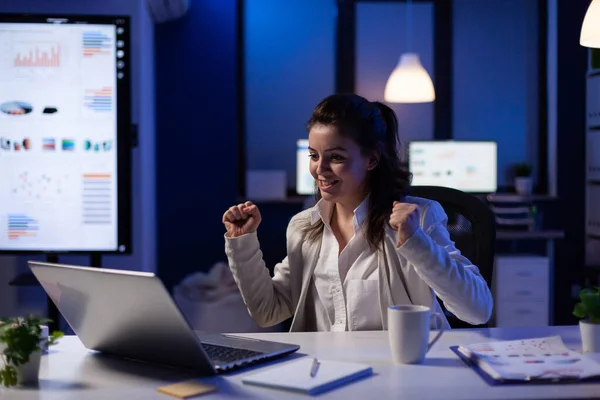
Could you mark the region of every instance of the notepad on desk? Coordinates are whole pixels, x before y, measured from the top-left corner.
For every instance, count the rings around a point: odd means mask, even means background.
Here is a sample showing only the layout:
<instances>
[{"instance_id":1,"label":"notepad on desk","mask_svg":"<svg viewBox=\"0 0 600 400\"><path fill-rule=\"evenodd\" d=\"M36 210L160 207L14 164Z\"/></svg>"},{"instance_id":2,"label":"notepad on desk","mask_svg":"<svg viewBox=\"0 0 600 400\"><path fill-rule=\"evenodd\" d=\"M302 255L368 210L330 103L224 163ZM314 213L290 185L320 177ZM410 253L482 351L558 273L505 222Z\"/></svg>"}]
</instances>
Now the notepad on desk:
<instances>
[{"instance_id":1,"label":"notepad on desk","mask_svg":"<svg viewBox=\"0 0 600 400\"><path fill-rule=\"evenodd\" d=\"M319 360L319 367L313 377L310 372L314 370L314 359L307 357L272 368L247 377L241 381L246 384L272 388L286 390L314 395L342 386L367 376L372 375L372 368L363 364L344 362L325 360Z\"/></svg>"},{"instance_id":2,"label":"notepad on desk","mask_svg":"<svg viewBox=\"0 0 600 400\"><path fill-rule=\"evenodd\" d=\"M559 335L550 337L526 339L522 340L490 342L470 345L450 347L451 349L470 365L490 384L529 382L556 382L594 380L600 379L600 364L589 358L567 348Z\"/></svg>"}]
</instances>

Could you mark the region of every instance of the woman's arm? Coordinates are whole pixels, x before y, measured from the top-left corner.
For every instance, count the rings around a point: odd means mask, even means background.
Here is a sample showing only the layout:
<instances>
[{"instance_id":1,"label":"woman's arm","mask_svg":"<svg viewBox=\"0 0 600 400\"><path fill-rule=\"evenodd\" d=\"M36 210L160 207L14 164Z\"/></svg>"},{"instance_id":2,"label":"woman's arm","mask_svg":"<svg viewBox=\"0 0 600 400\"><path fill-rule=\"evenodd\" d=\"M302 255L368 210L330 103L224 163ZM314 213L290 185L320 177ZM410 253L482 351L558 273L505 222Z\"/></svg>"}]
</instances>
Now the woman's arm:
<instances>
[{"instance_id":1,"label":"woman's arm","mask_svg":"<svg viewBox=\"0 0 600 400\"><path fill-rule=\"evenodd\" d=\"M421 226L415 232L403 245L397 248L398 253L405 257L414 266L417 273L436 293L448 310L461 320L474 325L486 323L491 316L493 305L493 298L487 283L480 274L478 268L462 255L451 240L447 227L447 216L439 203L431 201L428 206L421 209Z\"/></svg>"},{"instance_id":2,"label":"woman's arm","mask_svg":"<svg viewBox=\"0 0 600 400\"><path fill-rule=\"evenodd\" d=\"M273 279L270 275L263 260L256 232L233 238L225 236L225 249L231 271L241 293L244 302L252 318L262 327L269 327L282 322L292 316L293 312L290 284L290 274L288 257L275 266Z\"/></svg>"}]
</instances>

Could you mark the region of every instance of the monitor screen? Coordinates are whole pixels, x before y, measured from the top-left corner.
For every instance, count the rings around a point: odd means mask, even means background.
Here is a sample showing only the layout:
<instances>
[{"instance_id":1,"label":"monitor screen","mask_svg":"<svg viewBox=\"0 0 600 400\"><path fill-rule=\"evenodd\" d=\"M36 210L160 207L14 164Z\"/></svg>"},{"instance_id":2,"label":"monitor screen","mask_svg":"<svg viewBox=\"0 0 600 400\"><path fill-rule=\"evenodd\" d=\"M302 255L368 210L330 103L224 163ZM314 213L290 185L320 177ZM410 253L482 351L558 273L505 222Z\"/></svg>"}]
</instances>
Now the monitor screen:
<instances>
[{"instance_id":1,"label":"monitor screen","mask_svg":"<svg viewBox=\"0 0 600 400\"><path fill-rule=\"evenodd\" d=\"M491 193L497 191L497 143L490 141L414 141L409 143L408 149L409 169L413 176L412 185L417 186L442 186L454 188L465 192L478 193Z\"/></svg>"},{"instance_id":2,"label":"monitor screen","mask_svg":"<svg viewBox=\"0 0 600 400\"><path fill-rule=\"evenodd\" d=\"M315 193L315 189L314 180L309 170L309 162L308 139L302 139L297 141L296 154L296 191L298 195L311 195Z\"/></svg>"},{"instance_id":3,"label":"monitor screen","mask_svg":"<svg viewBox=\"0 0 600 400\"><path fill-rule=\"evenodd\" d=\"M129 182L130 165L128 139L130 130L129 55L129 17L48 16L0 14L0 229L0 251L129 252L130 238Z\"/></svg>"}]
</instances>

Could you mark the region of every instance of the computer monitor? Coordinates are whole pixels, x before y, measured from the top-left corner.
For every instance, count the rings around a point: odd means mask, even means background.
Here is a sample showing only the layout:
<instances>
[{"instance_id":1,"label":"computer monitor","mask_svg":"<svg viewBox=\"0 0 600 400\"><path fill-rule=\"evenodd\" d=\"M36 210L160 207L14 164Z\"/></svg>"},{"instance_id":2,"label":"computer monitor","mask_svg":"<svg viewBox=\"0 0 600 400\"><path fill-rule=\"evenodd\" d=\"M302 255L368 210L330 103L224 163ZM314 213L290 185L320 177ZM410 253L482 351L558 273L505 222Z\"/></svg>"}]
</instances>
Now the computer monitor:
<instances>
[{"instance_id":1,"label":"computer monitor","mask_svg":"<svg viewBox=\"0 0 600 400\"><path fill-rule=\"evenodd\" d=\"M130 18L126 16L0 14L0 44L2 59L0 72L0 253L59 252L131 253L131 119Z\"/></svg>"},{"instance_id":2,"label":"computer monitor","mask_svg":"<svg viewBox=\"0 0 600 400\"><path fill-rule=\"evenodd\" d=\"M413 175L412 185L417 186L441 186L454 188L468 193L494 193L497 189L497 143L492 141L411 141L408 145L409 170Z\"/></svg>"},{"instance_id":3,"label":"computer monitor","mask_svg":"<svg viewBox=\"0 0 600 400\"><path fill-rule=\"evenodd\" d=\"M311 195L315 193L314 179L310 173L309 168L309 162L308 139L302 139L297 141L296 148L296 191L298 195Z\"/></svg>"}]
</instances>

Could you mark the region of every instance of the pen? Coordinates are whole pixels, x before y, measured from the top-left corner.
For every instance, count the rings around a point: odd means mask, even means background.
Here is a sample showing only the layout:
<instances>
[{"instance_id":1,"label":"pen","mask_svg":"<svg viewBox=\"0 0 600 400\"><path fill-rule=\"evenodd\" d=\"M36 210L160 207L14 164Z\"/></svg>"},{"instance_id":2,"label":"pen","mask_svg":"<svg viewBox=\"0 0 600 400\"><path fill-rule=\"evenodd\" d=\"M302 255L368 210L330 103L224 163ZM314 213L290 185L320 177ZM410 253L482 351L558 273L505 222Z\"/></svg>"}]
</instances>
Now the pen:
<instances>
[{"instance_id":1,"label":"pen","mask_svg":"<svg viewBox=\"0 0 600 400\"><path fill-rule=\"evenodd\" d=\"M314 358L313 361L310 372L310 375L311 377L315 377L318 371L320 364L320 362L316 359L318 358Z\"/></svg>"}]
</instances>

